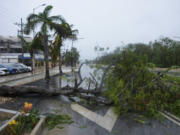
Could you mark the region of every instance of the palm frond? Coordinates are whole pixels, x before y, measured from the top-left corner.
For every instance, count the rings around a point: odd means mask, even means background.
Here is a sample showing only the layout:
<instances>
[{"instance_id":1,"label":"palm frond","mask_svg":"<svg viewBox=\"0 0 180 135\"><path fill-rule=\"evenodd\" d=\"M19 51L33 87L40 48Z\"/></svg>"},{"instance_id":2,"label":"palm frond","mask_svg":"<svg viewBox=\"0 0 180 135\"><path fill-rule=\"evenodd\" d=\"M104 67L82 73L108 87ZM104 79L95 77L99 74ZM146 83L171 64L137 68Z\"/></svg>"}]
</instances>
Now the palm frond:
<instances>
[{"instance_id":1,"label":"palm frond","mask_svg":"<svg viewBox=\"0 0 180 135\"><path fill-rule=\"evenodd\" d=\"M39 15L35 14L30 14L27 18L27 22L31 22L40 18Z\"/></svg>"},{"instance_id":2,"label":"palm frond","mask_svg":"<svg viewBox=\"0 0 180 135\"><path fill-rule=\"evenodd\" d=\"M44 50L43 47L44 49L43 44L43 34L40 32L38 32L35 36L33 41L32 42L31 47L35 50L42 50L43 51Z\"/></svg>"},{"instance_id":3,"label":"palm frond","mask_svg":"<svg viewBox=\"0 0 180 135\"><path fill-rule=\"evenodd\" d=\"M62 24L58 24L53 22L49 22L50 28L55 30L59 35L63 36L67 33L65 28Z\"/></svg>"},{"instance_id":4,"label":"palm frond","mask_svg":"<svg viewBox=\"0 0 180 135\"><path fill-rule=\"evenodd\" d=\"M49 19L54 22L65 22L65 20L62 16L58 15L56 16L51 16L47 19Z\"/></svg>"},{"instance_id":5,"label":"palm frond","mask_svg":"<svg viewBox=\"0 0 180 135\"><path fill-rule=\"evenodd\" d=\"M72 33L78 35L76 34L80 34L79 33L78 29L74 29L73 31L72 29Z\"/></svg>"},{"instance_id":6,"label":"palm frond","mask_svg":"<svg viewBox=\"0 0 180 135\"><path fill-rule=\"evenodd\" d=\"M31 31L35 28L37 24L41 22L42 20L40 16L36 14L30 14L27 18L27 23L25 27L25 32L26 34L30 34Z\"/></svg>"},{"instance_id":7,"label":"palm frond","mask_svg":"<svg viewBox=\"0 0 180 135\"><path fill-rule=\"evenodd\" d=\"M49 5L47 6L46 6L43 12L43 14L46 14L44 15L49 16L50 11L52 10L53 6Z\"/></svg>"},{"instance_id":8,"label":"palm frond","mask_svg":"<svg viewBox=\"0 0 180 135\"><path fill-rule=\"evenodd\" d=\"M25 26L24 30L25 34L30 34L31 31L38 25L42 23L42 21L39 17L39 19L28 22Z\"/></svg>"}]
</instances>

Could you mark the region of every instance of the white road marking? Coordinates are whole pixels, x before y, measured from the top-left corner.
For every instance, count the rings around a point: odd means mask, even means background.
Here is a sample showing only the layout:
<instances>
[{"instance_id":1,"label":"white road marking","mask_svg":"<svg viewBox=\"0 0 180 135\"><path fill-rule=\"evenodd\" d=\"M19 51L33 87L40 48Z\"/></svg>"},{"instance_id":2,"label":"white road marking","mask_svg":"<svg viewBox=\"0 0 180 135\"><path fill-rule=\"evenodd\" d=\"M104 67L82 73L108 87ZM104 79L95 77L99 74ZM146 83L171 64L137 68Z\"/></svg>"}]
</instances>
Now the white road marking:
<instances>
[{"instance_id":1,"label":"white road marking","mask_svg":"<svg viewBox=\"0 0 180 135\"><path fill-rule=\"evenodd\" d=\"M84 107L77 104L71 104L72 111L73 110L77 112L90 120L94 122L100 126L104 128L110 132L111 132L118 117L113 111L112 108L109 108L109 109L105 115L106 116L97 115L99 114L95 113L90 110L89 110Z\"/></svg>"},{"instance_id":2,"label":"white road marking","mask_svg":"<svg viewBox=\"0 0 180 135\"><path fill-rule=\"evenodd\" d=\"M164 116L164 117L168 119L179 126L180 126L180 123L177 121L173 119L164 113L163 112L159 112L160 114Z\"/></svg>"}]
</instances>

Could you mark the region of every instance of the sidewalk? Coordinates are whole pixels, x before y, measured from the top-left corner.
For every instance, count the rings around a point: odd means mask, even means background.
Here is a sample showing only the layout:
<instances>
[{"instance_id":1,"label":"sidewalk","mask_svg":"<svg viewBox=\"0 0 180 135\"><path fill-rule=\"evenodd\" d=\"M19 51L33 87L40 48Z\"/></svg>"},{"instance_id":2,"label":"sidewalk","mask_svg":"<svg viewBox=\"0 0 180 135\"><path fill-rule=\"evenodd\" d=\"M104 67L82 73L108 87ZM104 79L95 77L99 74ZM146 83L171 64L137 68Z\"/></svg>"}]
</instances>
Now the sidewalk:
<instances>
[{"instance_id":1,"label":"sidewalk","mask_svg":"<svg viewBox=\"0 0 180 135\"><path fill-rule=\"evenodd\" d=\"M19 75L8 76L0 78L0 85L7 85L9 86L22 85L32 82L42 79L45 77L45 72L38 72L33 75L31 73L17 74ZM58 74L59 72L58 67L54 67L56 68L50 69L50 76L53 76ZM62 71L65 73L71 72L71 68L69 67L62 67Z\"/></svg>"}]
</instances>

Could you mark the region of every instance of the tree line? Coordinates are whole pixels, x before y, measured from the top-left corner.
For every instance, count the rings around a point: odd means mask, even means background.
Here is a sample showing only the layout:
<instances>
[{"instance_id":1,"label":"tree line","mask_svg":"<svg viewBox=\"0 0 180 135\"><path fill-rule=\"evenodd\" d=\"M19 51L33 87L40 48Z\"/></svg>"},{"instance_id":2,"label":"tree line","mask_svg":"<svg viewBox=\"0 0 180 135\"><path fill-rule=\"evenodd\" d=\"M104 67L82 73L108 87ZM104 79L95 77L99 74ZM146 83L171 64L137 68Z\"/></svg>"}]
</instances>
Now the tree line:
<instances>
[{"instance_id":1,"label":"tree line","mask_svg":"<svg viewBox=\"0 0 180 135\"><path fill-rule=\"evenodd\" d=\"M108 54L104 55L99 58L99 62L102 63L108 63L115 60L118 60L120 56L120 52L122 52L122 50L128 50L132 52L139 57L144 58L142 59L147 60L147 62L155 64L155 66L160 67L167 67L176 66L180 66L180 42L174 40L166 37L167 38L162 38L149 43L150 44L140 43L132 43L127 45L122 49L118 47L112 52Z\"/></svg>"}]
</instances>

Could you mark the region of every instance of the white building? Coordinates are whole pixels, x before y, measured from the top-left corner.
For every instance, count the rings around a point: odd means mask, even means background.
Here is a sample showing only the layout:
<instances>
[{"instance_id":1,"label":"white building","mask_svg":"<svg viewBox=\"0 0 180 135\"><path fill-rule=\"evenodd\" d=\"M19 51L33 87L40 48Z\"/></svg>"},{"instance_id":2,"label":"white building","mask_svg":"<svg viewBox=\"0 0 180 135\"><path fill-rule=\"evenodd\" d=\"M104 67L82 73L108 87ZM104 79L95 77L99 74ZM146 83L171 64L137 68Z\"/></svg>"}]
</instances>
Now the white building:
<instances>
[{"instance_id":1,"label":"white building","mask_svg":"<svg viewBox=\"0 0 180 135\"><path fill-rule=\"evenodd\" d=\"M0 35L0 63L16 63L20 61L21 59L22 61L22 47L20 39L17 37L11 37L13 36L5 37ZM30 55L28 51L29 50L24 50L24 58L28 65L31 61L30 60ZM35 59L42 60L43 60L44 57L43 56L42 52L37 52L39 53L35 54ZM32 40L33 39L29 37L25 37L25 39L27 42L31 42Z\"/></svg>"}]
</instances>

